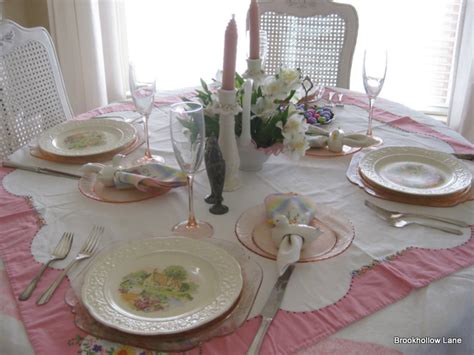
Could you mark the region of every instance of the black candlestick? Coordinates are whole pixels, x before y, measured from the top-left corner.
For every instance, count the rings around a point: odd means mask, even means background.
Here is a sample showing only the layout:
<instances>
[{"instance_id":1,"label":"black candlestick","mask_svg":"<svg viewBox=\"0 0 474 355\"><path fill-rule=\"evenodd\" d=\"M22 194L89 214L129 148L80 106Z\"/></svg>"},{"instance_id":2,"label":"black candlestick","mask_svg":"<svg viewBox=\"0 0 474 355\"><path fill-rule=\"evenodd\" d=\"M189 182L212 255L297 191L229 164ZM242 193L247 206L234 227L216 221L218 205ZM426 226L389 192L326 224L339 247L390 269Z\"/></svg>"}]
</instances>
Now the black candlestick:
<instances>
[{"instance_id":1,"label":"black candlestick","mask_svg":"<svg viewBox=\"0 0 474 355\"><path fill-rule=\"evenodd\" d=\"M213 214L220 215L228 212L228 207L222 204L223 199L222 194L224 186L225 176L225 161L223 158L217 139L213 133L207 140L205 150L205 165L211 188L211 194L205 198L205 201L214 205L208 210Z\"/></svg>"}]
</instances>

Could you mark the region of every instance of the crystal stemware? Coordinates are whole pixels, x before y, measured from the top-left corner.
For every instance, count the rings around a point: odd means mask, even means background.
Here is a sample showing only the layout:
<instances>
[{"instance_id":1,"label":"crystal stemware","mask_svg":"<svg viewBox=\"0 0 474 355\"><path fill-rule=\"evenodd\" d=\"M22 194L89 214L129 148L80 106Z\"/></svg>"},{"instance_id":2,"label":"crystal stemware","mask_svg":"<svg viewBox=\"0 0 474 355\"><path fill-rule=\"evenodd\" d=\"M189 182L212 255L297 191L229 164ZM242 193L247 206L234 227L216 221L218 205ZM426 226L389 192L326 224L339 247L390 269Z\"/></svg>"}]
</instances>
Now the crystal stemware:
<instances>
[{"instance_id":1,"label":"crystal stemware","mask_svg":"<svg viewBox=\"0 0 474 355\"><path fill-rule=\"evenodd\" d=\"M137 112L144 116L144 132L146 143L145 155L135 161L135 164L160 163L164 163L164 158L160 156L151 154L149 139L149 120L154 104L154 99L156 91L156 80L153 74L142 72L138 76L136 65L130 62L129 69L129 82L131 95Z\"/></svg>"},{"instance_id":2,"label":"crystal stemware","mask_svg":"<svg viewBox=\"0 0 474 355\"><path fill-rule=\"evenodd\" d=\"M326 88L324 84L320 82L317 82L314 86L315 91L314 94L315 96L313 101L317 103L322 100L326 90Z\"/></svg>"},{"instance_id":3,"label":"crystal stemware","mask_svg":"<svg viewBox=\"0 0 474 355\"><path fill-rule=\"evenodd\" d=\"M202 105L195 102L181 102L171 106L170 115L170 129L172 145L176 159L182 171L187 175L188 187L189 210L188 219L175 225L172 229L175 234L193 237L210 237L213 233L213 228L209 223L197 220L194 213L193 196L193 184L194 176L202 162L204 154L205 134L205 124Z\"/></svg>"},{"instance_id":4,"label":"crystal stemware","mask_svg":"<svg viewBox=\"0 0 474 355\"><path fill-rule=\"evenodd\" d=\"M329 103L328 106L332 108L336 107L335 106L334 101L333 103L333 98L336 93L337 92L331 91L330 91L328 95L328 99Z\"/></svg>"},{"instance_id":5,"label":"crystal stemware","mask_svg":"<svg viewBox=\"0 0 474 355\"><path fill-rule=\"evenodd\" d=\"M367 135L378 141L375 145L379 145L383 143L383 140L379 137L373 136L372 127L373 112L376 99L383 87L386 75L387 65L387 53L385 49L372 48L364 50L363 71L363 80L364 86L369 102L369 110Z\"/></svg>"}]
</instances>

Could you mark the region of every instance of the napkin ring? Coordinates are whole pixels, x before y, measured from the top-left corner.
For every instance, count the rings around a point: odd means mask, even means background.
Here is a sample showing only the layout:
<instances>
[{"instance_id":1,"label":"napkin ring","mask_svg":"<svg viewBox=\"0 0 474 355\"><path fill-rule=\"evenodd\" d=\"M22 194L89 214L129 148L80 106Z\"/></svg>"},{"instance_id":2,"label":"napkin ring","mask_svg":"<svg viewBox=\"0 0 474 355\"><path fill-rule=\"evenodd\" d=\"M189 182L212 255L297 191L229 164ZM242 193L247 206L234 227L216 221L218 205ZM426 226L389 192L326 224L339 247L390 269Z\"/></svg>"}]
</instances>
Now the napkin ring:
<instances>
[{"instance_id":1,"label":"napkin ring","mask_svg":"<svg viewBox=\"0 0 474 355\"><path fill-rule=\"evenodd\" d=\"M278 247L285 236L290 235L297 235L301 237L303 241L302 250L306 246L312 243L318 236L322 234L321 230L319 228L311 226L304 224L285 224L281 225L278 225L272 228L271 232L271 236L273 241L277 247Z\"/></svg>"}]
</instances>

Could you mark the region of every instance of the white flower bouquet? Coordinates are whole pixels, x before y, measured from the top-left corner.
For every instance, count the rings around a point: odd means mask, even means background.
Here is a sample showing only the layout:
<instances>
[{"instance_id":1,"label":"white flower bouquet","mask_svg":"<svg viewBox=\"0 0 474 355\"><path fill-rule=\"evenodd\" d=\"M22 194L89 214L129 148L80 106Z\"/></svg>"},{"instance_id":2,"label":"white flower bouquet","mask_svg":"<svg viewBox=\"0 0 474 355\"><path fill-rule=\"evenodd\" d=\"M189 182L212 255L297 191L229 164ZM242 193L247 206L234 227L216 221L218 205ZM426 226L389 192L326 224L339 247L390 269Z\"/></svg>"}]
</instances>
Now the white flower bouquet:
<instances>
[{"instance_id":1,"label":"white flower bouquet","mask_svg":"<svg viewBox=\"0 0 474 355\"><path fill-rule=\"evenodd\" d=\"M251 102L251 138L258 149L264 149L269 153L277 153L282 151L294 158L302 157L309 146L305 136L308 126L302 111L297 109L297 102L296 93L301 87L301 75L299 70L281 68L277 74L267 77L260 83L254 83ZM206 122L206 135L213 133L218 135L219 125L219 117L218 112L219 104L217 95L201 79L202 89L196 91L197 96L203 105ZM235 80L235 86L237 90L237 101L241 106L244 95L243 88L244 79L237 74ZM236 118L236 135L240 137L242 124L242 113L237 113Z\"/></svg>"}]
</instances>

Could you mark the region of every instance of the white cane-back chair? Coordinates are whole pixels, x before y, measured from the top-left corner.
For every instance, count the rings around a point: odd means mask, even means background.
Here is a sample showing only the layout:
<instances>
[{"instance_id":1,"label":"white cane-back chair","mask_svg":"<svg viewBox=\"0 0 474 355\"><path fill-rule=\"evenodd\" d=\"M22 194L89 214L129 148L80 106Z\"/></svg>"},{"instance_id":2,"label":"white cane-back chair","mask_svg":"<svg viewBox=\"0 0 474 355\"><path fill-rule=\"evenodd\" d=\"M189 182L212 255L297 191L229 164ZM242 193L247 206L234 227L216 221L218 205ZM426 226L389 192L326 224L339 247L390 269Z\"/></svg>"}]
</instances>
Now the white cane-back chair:
<instances>
[{"instance_id":1,"label":"white cane-back chair","mask_svg":"<svg viewBox=\"0 0 474 355\"><path fill-rule=\"evenodd\" d=\"M47 129L73 117L73 113L69 103L60 69L51 37L44 28L24 28L9 20L0 21L0 160L13 152Z\"/></svg>"},{"instance_id":2,"label":"white cane-back chair","mask_svg":"<svg viewBox=\"0 0 474 355\"><path fill-rule=\"evenodd\" d=\"M315 82L329 86L349 88L351 66L358 33L358 18L356 10L352 5L336 3L328 0L262 0L259 4L260 14L261 30L266 31L268 44L267 54L264 63L267 74L274 74L282 66L301 69L303 75L308 75Z\"/></svg>"}]
</instances>

